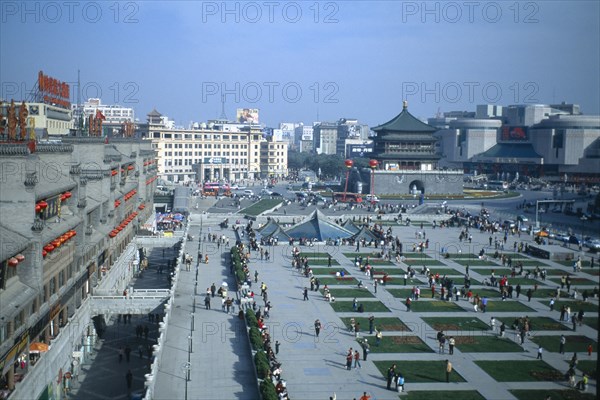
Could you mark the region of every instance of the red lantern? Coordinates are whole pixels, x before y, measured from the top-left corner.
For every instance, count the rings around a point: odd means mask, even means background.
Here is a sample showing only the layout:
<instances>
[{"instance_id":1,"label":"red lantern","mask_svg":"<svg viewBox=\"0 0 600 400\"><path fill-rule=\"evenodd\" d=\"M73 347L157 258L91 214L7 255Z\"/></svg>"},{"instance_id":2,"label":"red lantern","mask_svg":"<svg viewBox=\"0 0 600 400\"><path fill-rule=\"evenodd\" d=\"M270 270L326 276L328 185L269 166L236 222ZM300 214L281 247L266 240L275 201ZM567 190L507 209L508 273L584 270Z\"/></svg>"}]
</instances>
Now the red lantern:
<instances>
[{"instance_id":1,"label":"red lantern","mask_svg":"<svg viewBox=\"0 0 600 400\"><path fill-rule=\"evenodd\" d=\"M46 250L42 250L42 255L44 259L47 255L47 251Z\"/></svg>"},{"instance_id":2,"label":"red lantern","mask_svg":"<svg viewBox=\"0 0 600 400\"><path fill-rule=\"evenodd\" d=\"M12 267L16 267L18 265L18 261L15 257L11 257L8 261L8 266Z\"/></svg>"},{"instance_id":3,"label":"red lantern","mask_svg":"<svg viewBox=\"0 0 600 400\"><path fill-rule=\"evenodd\" d=\"M42 210L41 206L38 203L35 207L35 213L37 214L41 212Z\"/></svg>"},{"instance_id":4,"label":"red lantern","mask_svg":"<svg viewBox=\"0 0 600 400\"><path fill-rule=\"evenodd\" d=\"M65 198L67 199L71 197L72 195L72 193L67 191L67 192L64 193Z\"/></svg>"},{"instance_id":5,"label":"red lantern","mask_svg":"<svg viewBox=\"0 0 600 400\"><path fill-rule=\"evenodd\" d=\"M378 161L373 159L372 158L369 162L369 165L371 169L376 169L378 165Z\"/></svg>"},{"instance_id":6,"label":"red lantern","mask_svg":"<svg viewBox=\"0 0 600 400\"><path fill-rule=\"evenodd\" d=\"M50 243L56 248L60 247L61 243L61 241L57 239L54 240Z\"/></svg>"},{"instance_id":7,"label":"red lantern","mask_svg":"<svg viewBox=\"0 0 600 400\"><path fill-rule=\"evenodd\" d=\"M117 236L116 235L118 234L113 231L112 231L109 233L109 237L113 238Z\"/></svg>"},{"instance_id":8,"label":"red lantern","mask_svg":"<svg viewBox=\"0 0 600 400\"><path fill-rule=\"evenodd\" d=\"M42 248L48 252L52 252L55 248L51 243L48 243L48 244Z\"/></svg>"},{"instance_id":9,"label":"red lantern","mask_svg":"<svg viewBox=\"0 0 600 400\"><path fill-rule=\"evenodd\" d=\"M134 168L134 166L133 165L129 165L128 168L128 170L133 170Z\"/></svg>"},{"instance_id":10,"label":"red lantern","mask_svg":"<svg viewBox=\"0 0 600 400\"><path fill-rule=\"evenodd\" d=\"M353 167L353 161L350 159L348 159L344 161L345 166L349 169Z\"/></svg>"},{"instance_id":11,"label":"red lantern","mask_svg":"<svg viewBox=\"0 0 600 400\"><path fill-rule=\"evenodd\" d=\"M112 176L116 176L118 174L117 170L112 170L111 173Z\"/></svg>"},{"instance_id":12,"label":"red lantern","mask_svg":"<svg viewBox=\"0 0 600 400\"><path fill-rule=\"evenodd\" d=\"M42 200L37 204L41 207L41 210L44 210L48 207L48 203L46 201Z\"/></svg>"},{"instance_id":13,"label":"red lantern","mask_svg":"<svg viewBox=\"0 0 600 400\"><path fill-rule=\"evenodd\" d=\"M18 254L14 257L19 261L17 262L21 262L25 260L25 256L22 254Z\"/></svg>"}]
</instances>

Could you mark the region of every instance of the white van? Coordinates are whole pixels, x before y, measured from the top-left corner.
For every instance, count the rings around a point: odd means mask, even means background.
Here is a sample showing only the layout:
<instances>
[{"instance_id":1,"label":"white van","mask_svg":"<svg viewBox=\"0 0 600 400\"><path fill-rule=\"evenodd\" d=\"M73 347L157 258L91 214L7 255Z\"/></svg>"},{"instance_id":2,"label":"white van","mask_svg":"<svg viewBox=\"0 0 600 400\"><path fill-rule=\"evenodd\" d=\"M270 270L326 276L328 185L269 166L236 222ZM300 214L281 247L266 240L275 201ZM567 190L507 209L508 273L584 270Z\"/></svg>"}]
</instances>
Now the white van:
<instances>
[{"instance_id":1,"label":"white van","mask_svg":"<svg viewBox=\"0 0 600 400\"><path fill-rule=\"evenodd\" d=\"M366 201L371 202L379 202L379 200L377 196L375 195L367 194L365 197Z\"/></svg>"},{"instance_id":2,"label":"white van","mask_svg":"<svg viewBox=\"0 0 600 400\"><path fill-rule=\"evenodd\" d=\"M254 196L254 192L251 190L247 189L243 191L244 196Z\"/></svg>"}]
</instances>

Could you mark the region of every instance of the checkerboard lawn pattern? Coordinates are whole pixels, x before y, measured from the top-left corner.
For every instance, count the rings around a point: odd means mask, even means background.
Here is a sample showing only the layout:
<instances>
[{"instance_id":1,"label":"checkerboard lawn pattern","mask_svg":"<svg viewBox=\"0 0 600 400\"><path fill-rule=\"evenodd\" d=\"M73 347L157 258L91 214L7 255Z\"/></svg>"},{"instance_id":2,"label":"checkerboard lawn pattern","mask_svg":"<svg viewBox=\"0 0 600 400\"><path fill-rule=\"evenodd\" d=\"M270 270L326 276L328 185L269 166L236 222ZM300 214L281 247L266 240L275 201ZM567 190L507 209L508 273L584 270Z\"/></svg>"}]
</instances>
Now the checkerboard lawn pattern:
<instances>
[{"instance_id":1,"label":"checkerboard lawn pattern","mask_svg":"<svg viewBox=\"0 0 600 400\"><path fill-rule=\"evenodd\" d=\"M368 256L370 261L380 259L379 256L380 253L374 252L344 252L343 255L352 260L356 257L363 257L363 262L366 262L366 259Z\"/></svg>"},{"instance_id":2,"label":"checkerboard lawn pattern","mask_svg":"<svg viewBox=\"0 0 600 400\"><path fill-rule=\"evenodd\" d=\"M309 258L308 262L309 266L318 265L328 265L328 259L320 258ZM339 263L339 262L334 259L332 259L331 264L333 266L341 265Z\"/></svg>"},{"instance_id":3,"label":"checkerboard lawn pattern","mask_svg":"<svg viewBox=\"0 0 600 400\"><path fill-rule=\"evenodd\" d=\"M464 312L464 309L453 302L441 301L432 301L421 300L417 301L413 301L411 305L411 311L418 312Z\"/></svg>"},{"instance_id":4,"label":"checkerboard lawn pattern","mask_svg":"<svg viewBox=\"0 0 600 400\"><path fill-rule=\"evenodd\" d=\"M417 336L406 335L396 336L389 335L384 334L379 345L377 345L375 336L366 336L363 338L358 338L357 341L360 342L365 338L369 340L371 353L377 354L384 353L431 353L434 351Z\"/></svg>"},{"instance_id":5,"label":"checkerboard lawn pattern","mask_svg":"<svg viewBox=\"0 0 600 400\"><path fill-rule=\"evenodd\" d=\"M508 300L506 301L497 300L493 301L488 301L487 306L486 313L494 312L535 312L533 309L517 301L512 301Z\"/></svg>"},{"instance_id":6,"label":"checkerboard lawn pattern","mask_svg":"<svg viewBox=\"0 0 600 400\"><path fill-rule=\"evenodd\" d=\"M319 278L319 281L321 285L326 285L330 286L335 285L348 285L355 286L358 284L358 280L356 278L348 276L344 276L346 277L323 277Z\"/></svg>"},{"instance_id":7,"label":"checkerboard lawn pattern","mask_svg":"<svg viewBox=\"0 0 600 400\"><path fill-rule=\"evenodd\" d=\"M314 251L316 252L301 252L299 253L300 257L306 257L310 260L311 259L319 258L323 258L328 259L328 258L330 254L326 252L318 252Z\"/></svg>"},{"instance_id":8,"label":"checkerboard lawn pattern","mask_svg":"<svg viewBox=\"0 0 600 400\"><path fill-rule=\"evenodd\" d=\"M473 259L455 259L449 258L453 261L461 265L466 267L468 264L470 267L479 266L498 266L499 264L495 262L487 260Z\"/></svg>"},{"instance_id":9,"label":"checkerboard lawn pattern","mask_svg":"<svg viewBox=\"0 0 600 400\"><path fill-rule=\"evenodd\" d=\"M578 390L573 389L569 390L509 390L518 400L543 400L550 398L553 400L594 400L596 399L595 395L588 393L584 393Z\"/></svg>"},{"instance_id":10,"label":"checkerboard lawn pattern","mask_svg":"<svg viewBox=\"0 0 600 400\"><path fill-rule=\"evenodd\" d=\"M479 294L480 297L496 298L500 298L501 297L501 293L496 289L487 289L471 288L473 295ZM513 296L515 295L513 291Z\"/></svg>"},{"instance_id":11,"label":"checkerboard lawn pattern","mask_svg":"<svg viewBox=\"0 0 600 400\"><path fill-rule=\"evenodd\" d=\"M555 369L545 362L540 360L528 360L524 361L520 360L512 361L474 361L477 365L494 379L499 382L517 382L540 381L565 381L564 373Z\"/></svg>"},{"instance_id":12,"label":"checkerboard lawn pattern","mask_svg":"<svg viewBox=\"0 0 600 400\"><path fill-rule=\"evenodd\" d=\"M402 399L407 400L430 400L434 399L455 400L486 400L479 392L475 391L411 391L405 396L401 396Z\"/></svg>"},{"instance_id":13,"label":"checkerboard lawn pattern","mask_svg":"<svg viewBox=\"0 0 600 400\"><path fill-rule=\"evenodd\" d=\"M403 252L403 256L407 258L414 259L430 259L433 258L429 255L425 253L413 252Z\"/></svg>"},{"instance_id":14,"label":"checkerboard lawn pattern","mask_svg":"<svg viewBox=\"0 0 600 400\"><path fill-rule=\"evenodd\" d=\"M440 261L434 259L426 258L422 259L418 259L406 258L403 262L407 265L417 267L425 265L426 266L444 266L447 265Z\"/></svg>"},{"instance_id":15,"label":"checkerboard lawn pattern","mask_svg":"<svg viewBox=\"0 0 600 400\"><path fill-rule=\"evenodd\" d=\"M372 293L366 289L350 288L330 288L330 294L337 299L338 298L371 298L375 296ZM321 288L320 292L323 294L324 292Z\"/></svg>"},{"instance_id":16,"label":"checkerboard lawn pattern","mask_svg":"<svg viewBox=\"0 0 600 400\"><path fill-rule=\"evenodd\" d=\"M524 352L523 348L511 340L505 338L501 338L497 336L485 336L469 335L467 336L454 336L456 343L456 348L462 352L467 353L476 353L489 352L493 353L510 352Z\"/></svg>"},{"instance_id":17,"label":"checkerboard lawn pattern","mask_svg":"<svg viewBox=\"0 0 600 400\"><path fill-rule=\"evenodd\" d=\"M422 317L422 320L437 331L460 331L464 330L469 331L475 330L479 331L491 329L488 325L479 319L474 317Z\"/></svg>"},{"instance_id":18,"label":"checkerboard lawn pattern","mask_svg":"<svg viewBox=\"0 0 600 400\"><path fill-rule=\"evenodd\" d=\"M588 345L592 343L593 351L597 352L597 343L593 339L580 335L565 335L566 340L565 349L566 354L575 352L580 353L586 353ZM543 336L539 336L532 337L531 340L535 343L542 346L547 352L558 352L559 350L560 335Z\"/></svg>"},{"instance_id":19,"label":"checkerboard lawn pattern","mask_svg":"<svg viewBox=\"0 0 600 400\"><path fill-rule=\"evenodd\" d=\"M570 307L572 313L577 313L581 308L586 313L590 312L597 313L598 311L598 305L588 302L568 300L561 300L555 302L554 309L560 311L563 305L566 305ZM541 302L549 307L549 301Z\"/></svg>"},{"instance_id":20,"label":"checkerboard lawn pattern","mask_svg":"<svg viewBox=\"0 0 600 400\"><path fill-rule=\"evenodd\" d=\"M333 275L335 276L337 272L339 272L343 271L345 275L346 276L351 274L344 268L336 268L332 267L318 268L311 268L312 271L314 275Z\"/></svg>"},{"instance_id":21,"label":"checkerboard lawn pattern","mask_svg":"<svg viewBox=\"0 0 600 400\"><path fill-rule=\"evenodd\" d=\"M549 299L555 297L556 293L556 288L550 289L542 288L538 288L538 290L534 291L532 297L535 298L547 298ZM569 297L566 291L562 290L561 293L561 298ZM522 287L521 296L523 296L527 291L527 287L524 291Z\"/></svg>"},{"instance_id":22,"label":"checkerboard lawn pattern","mask_svg":"<svg viewBox=\"0 0 600 400\"><path fill-rule=\"evenodd\" d=\"M569 331L572 330L561 323L551 318L547 317L533 317L529 316L529 319L531 326L532 331ZM513 317L502 317L497 319L505 324L508 330L510 329L517 318ZM497 324L498 327L501 324Z\"/></svg>"},{"instance_id":23,"label":"checkerboard lawn pattern","mask_svg":"<svg viewBox=\"0 0 600 400\"><path fill-rule=\"evenodd\" d=\"M405 378L405 382L416 383L423 383L446 382L446 363L444 360L436 361L413 361L399 360L397 361L375 361L374 363L385 379L387 376L387 371L392 364L396 364L396 372L401 372ZM454 369L450 376L450 382L465 382L465 379Z\"/></svg>"},{"instance_id":24,"label":"checkerboard lawn pattern","mask_svg":"<svg viewBox=\"0 0 600 400\"><path fill-rule=\"evenodd\" d=\"M584 268L583 267L582 272L584 272L591 275L598 276L600 275L600 269L596 267L596 268L593 269L589 268Z\"/></svg>"},{"instance_id":25,"label":"checkerboard lawn pattern","mask_svg":"<svg viewBox=\"0 0 600 400\"><path fill-rule=\"evenodd\" d=\"M464 276L464 274L455 269L451 268L445 268L431 267L430 269L430 273L434 274L439 274L440 277L443 277L444 275L455 276Z\"/></svg>"},{"instance_id":26,"label":"checkerboard lawn pattern","mask_svg":"<svg viewBox=\"0 0 600 400\"><path fill-rule=\"evenodd\" d=\"M571 287L588 286L592 286L597 285L597 282L581 277L571 277ZM559 285L560 285L561 280L560 277L550 278L549 280Z\"/></svg>"},{"instance_id":27,"label":"checkerboard lawn pattern","mask_svg":"<svg viewBox=\"0 0 600 400\"><path fill-rule=\"evenodd\" d=\"M406 325L398 318L384 317L375 317L374 322L374 327L380 329L384 332L389 332L393 331L398 332L410 331L410 328ZM356 323L360 323L361 329L364 333L369 331L369 324L368 317L354 317ZM350 322L351 318L345 317L341 318L342 322L348 330L351 327Z\"/></svg>"},{"instance_id":28,"label":"checkerboard lawn pattern","mask_svg":"<svg viewBox=\"0 0 600 400\"><path fill-rule=\"evenodd\" d=\"M364 310L366 312L391 312L382 302L378 301L358 301L358 305L363 304ZM353 308L353 301L337 301L330 304L335 312L356 312Z\"/></svg>"},{"instance_id":29,"label":"checkerboard lawn pattern","mask_svg":"<svg viewBox=\"0 0 600 400\"><path fill-rule=\"evenodd\" d=\"M411 288L401 289L388 289L387 291L393 296L397 298L403 299L403 300L412 295L412 285ZM421 290L423 294L423 287ZM406 285L409 286L411 285Z\"/></svg>"},{"instance_id":30,"label":"checkerboard lawn pattern","mask_svg":"<svg viewBox=\"0 0 600 400\"><path fill-rule=\"evenodd\" d=\"M402 276L407 272L400 268L382 268L375 266L374 265L373 270L375 275L382 275L386 272L389 276L390 275Z\"/></svg>"}]
</instances>

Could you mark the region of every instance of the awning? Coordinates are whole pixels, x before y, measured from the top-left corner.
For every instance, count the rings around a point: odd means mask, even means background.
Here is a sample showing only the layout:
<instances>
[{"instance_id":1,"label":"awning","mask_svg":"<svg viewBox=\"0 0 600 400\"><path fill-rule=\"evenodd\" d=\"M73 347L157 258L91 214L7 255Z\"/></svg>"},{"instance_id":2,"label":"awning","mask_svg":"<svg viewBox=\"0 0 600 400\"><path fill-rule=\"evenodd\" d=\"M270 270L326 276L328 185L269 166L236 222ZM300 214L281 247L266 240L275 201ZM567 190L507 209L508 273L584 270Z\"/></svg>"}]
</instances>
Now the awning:
<instances>
[{"instance_id":1,"label":"awning","mask_svg":"<svg viewBox=\"0 0 600 400\"><path fill-rule=\"evenodd\" d=\"M21 252L27 248L30 243L29 239L22 235L10 229L0 225L0 262L1 262Z\"/></svg>"},{"instance_id":2,"label":"awning","mask_svg":"<svg viewBox=\"0 0 600 400\"><path fill-rule=\"evenodd\" d=\"M0 293L0 303L3 307L0 307L0 320L7 321L11 320L23 309L30 306L31 301L37 296L37 291L21 282L18 280L10 281L5 290Z\"/></svg>"}]
</instances>

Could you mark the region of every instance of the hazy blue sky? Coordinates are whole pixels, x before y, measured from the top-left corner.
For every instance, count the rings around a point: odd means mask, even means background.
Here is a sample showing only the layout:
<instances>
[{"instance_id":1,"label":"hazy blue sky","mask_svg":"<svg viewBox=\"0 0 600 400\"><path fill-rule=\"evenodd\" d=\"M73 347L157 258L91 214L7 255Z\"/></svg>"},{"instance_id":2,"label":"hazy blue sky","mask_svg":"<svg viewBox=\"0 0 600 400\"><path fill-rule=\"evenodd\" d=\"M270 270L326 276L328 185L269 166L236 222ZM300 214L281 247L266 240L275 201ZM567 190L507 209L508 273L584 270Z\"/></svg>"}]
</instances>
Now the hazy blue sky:
<instances>
[{"instance_id":1,"label":"hazy blue sky","mask_svg":"<svg viewBox=\"0 0 600 400\"><path fill-rule=\"evenodd\" d=\"M585 114L600 114L600 1L413 2L409 1L239 2L173 2L151 1L113 2L41 2L1 1L0 62L1 98L23 98L36 82L38 70L65 81L75 82L80 68L84 99L101 95L103 102L132 106L141 120L154 107L180 124L218 117L221 113L221 93L226 93L226 115L234 119L236 108L259 108L261 121L273 126L283 121L333 121L342 117L356 118L372 126L388 121L402 109L402 99L408 99L410 112L421 117L433 116L437 111L474 110L477 104L553 103L562 101L579 103Z\"/></svg>"}]
</instances>

